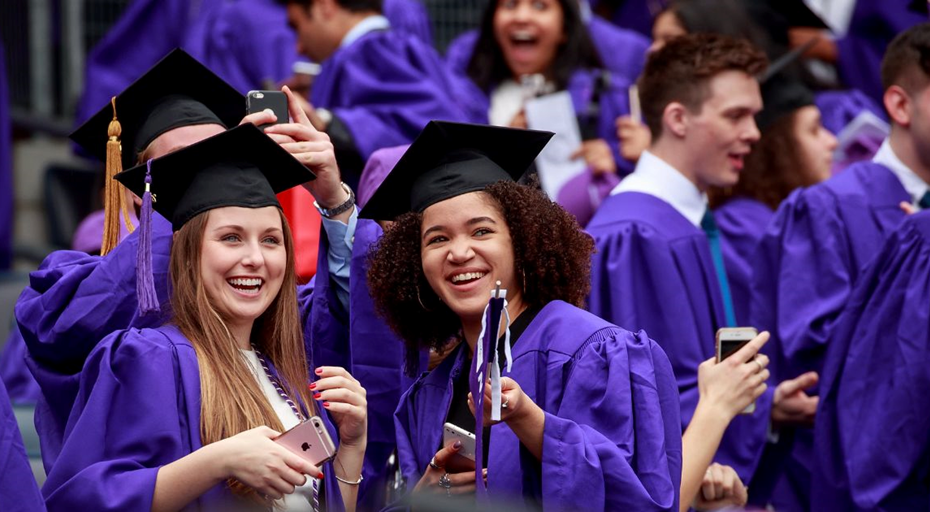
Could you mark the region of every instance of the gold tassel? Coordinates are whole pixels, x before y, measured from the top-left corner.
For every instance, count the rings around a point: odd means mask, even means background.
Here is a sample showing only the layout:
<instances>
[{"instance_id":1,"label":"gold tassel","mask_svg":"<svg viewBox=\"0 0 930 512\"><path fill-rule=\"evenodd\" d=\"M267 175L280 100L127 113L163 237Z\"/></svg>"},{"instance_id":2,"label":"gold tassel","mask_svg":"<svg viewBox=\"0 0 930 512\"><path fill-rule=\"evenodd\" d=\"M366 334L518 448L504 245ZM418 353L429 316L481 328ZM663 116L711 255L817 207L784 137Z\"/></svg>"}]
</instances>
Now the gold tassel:
<instances>
[{"instance_id":1,"label":"gold tassel","mask_svg":"<svg viewBox=\"0 0 930 512\"><path fill-rule=\"evenodd\" d=\"M121 126L116 115L115 96L110 99L113 111L113 118L108 127L104 208L105 216L104 229L100 255L107 255L119 242L119 212L124 201L120 183L114 180L114 176L122 171L121 152Z\"/></svg>"}]
</instances>

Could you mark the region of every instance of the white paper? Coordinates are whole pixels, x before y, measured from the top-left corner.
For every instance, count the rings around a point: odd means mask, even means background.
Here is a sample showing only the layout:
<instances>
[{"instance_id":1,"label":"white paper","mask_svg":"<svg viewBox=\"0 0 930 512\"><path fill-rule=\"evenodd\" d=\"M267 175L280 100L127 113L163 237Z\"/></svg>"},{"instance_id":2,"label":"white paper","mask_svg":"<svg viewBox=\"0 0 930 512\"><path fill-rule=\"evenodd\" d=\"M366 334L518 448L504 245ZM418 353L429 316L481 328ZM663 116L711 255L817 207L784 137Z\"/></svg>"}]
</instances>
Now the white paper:
<instances>
[{"instance_id":1,"label":"white paper","mask_svg":"<svg viewBox=\"0 0 930 512\"><path fill-rule=\"evenodd\" d=\"M843 128L837 136L838 142L838 146L833 157L838 161L842 161L846 158L846 154L851 145L864 138L878 140L882 140L887 137L890 132L890 127L887 122L879 118L870 111L865 110L860 113L848 124Z\"/></svg>"},{"instance_id":2,"label":"white paper","mask_svg":"<svg viewBox=\"0 0 930 512\"><path fill-rule=\"evenodd\" d=\"M566 90L527 101L525 108L527 122L529 129L555 132L554 136L535 161L543 189L552 200L557 200L561 189L567 182L587 171L584 158L570 159L571 155L581 147L582 142L575 112L570 95Z\"/></svg>"}]
</instances>

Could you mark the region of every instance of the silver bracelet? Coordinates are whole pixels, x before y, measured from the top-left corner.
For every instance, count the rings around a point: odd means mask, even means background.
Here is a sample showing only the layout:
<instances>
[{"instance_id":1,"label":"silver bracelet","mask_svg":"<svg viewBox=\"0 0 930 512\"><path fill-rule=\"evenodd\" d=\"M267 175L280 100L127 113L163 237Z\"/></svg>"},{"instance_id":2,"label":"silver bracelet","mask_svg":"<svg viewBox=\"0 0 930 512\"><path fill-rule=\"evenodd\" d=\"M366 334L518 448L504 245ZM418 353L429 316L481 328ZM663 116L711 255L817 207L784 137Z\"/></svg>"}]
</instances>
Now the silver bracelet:
<instances>
[{"instance_id":1,"label":"silver bracelet","mask_svg":"<svg viewBox=\"0 0 930 512\"><path fill-rule=\"evenodd\" d=\"M323 217L330 218L334 217L349 210L355 206L356 198L354 191L345 183L342 181L341 186L348 195L348 198L341 204L332 208L324 208L319 205L317 201L313 203Z\"/></svg>"},{"instance_id":2,"label":"silver bracelet","mask_svg":"<svg viewBox=\"0 0 930 512\"><path fill-rule=\"evenodd\" d=\"M359 479L356 481L348 481L339 477L338 475L335 475L335 477L338 481L348 485L354 486L358 486L363 481L363 477L360 473Z\"/></svg>"}]
</instances>

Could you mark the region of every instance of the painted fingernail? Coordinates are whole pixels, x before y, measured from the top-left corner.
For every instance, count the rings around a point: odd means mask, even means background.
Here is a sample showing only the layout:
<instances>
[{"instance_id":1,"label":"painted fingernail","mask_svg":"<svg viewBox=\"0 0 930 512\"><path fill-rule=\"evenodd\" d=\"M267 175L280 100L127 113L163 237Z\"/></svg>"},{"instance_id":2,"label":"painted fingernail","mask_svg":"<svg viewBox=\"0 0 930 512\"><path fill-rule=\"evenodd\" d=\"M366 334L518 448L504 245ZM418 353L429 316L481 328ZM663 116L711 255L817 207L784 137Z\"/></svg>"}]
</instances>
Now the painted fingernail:
<instances>
[{"instance_id":1,"label":"painted fingernail","mask_svg":"<svg viewBox=\"0 0 930 512\"><path fill-rule=\"evenodd\" d=\"M315 372L317 375L321 375L323 371L322 368L317 368L315 371Z\"/></svg>"},{"instance_id":2,"label":"painted fingernail","mask_svg":"<svg viewBox=\"0 0 930 512\"><path fill-rule=\"evenodd\" d=\"M316 383L313 383L309 384L309 389L312 390L316 388Z\"/></svg>"},{"instance_id":3,"label":"painted fingernail","mask_svg":"<svg viewBox=\"0 0 930 512\"><path fill-rule=\"evenodd\" d=\"M314 393L313 398L316 399L320 399L321 395L321 393L317 392L318 393Z\"/></svg>"},{"instance_id":4,"label":"painted fingernail","mask_svg":"<svg viewBox=\"0 0 930 512\"><path fill-rule=\"evenodd\" d=\"M320 472L317 477L319 479L324 479L324 474L321 472Z\"/></svg>"},{"instance_id":5,"label":"painted fingernail","mask_svg":"<svg viewBox=\"0 0 930 512\"><path fill-rule=\"evenodd\" d=\"M457 450L460 449L462 445L461 441L457 440L453 443L453 448Z\"/></svg>"},{"instance_id":6,"label":"painted fingernail","mask_svg":"<svg viewBox=\"0 0 930 512\"><path fill-rule=\"evenodd\" d=\"M330 403L328 402L323 402L323 404L322 404L324 408L328 408L330 407Z\"/></svg>"}]
</instances>

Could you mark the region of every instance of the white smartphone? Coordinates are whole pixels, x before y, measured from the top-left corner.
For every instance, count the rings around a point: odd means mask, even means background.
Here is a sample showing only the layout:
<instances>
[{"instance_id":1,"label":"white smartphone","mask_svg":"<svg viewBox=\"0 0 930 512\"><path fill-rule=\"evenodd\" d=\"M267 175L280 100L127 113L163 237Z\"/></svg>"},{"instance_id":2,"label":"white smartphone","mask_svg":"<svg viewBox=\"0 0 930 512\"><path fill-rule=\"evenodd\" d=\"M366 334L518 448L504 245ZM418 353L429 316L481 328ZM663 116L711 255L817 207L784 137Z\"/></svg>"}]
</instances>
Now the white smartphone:
<instances>
[{"instance_id":1,"label":"white smartphone","mask_svg":"<svg viewBox=\"0 0 930 512\"><path fill-rule=\"evenodd\" d=\"M758 335L757 329L750 327L734 327L732 328L722 328L717 331L716 338L716 346L717 362L719 363L737 351ZM751 414L755 412L756 406L755 401L742 411L742 414Z\"/></svg>"},{"instance_id":2,"label":"white smartphone","mask_svg":"<svg viewBox=\"0 0 930 512\"><path fill-rule=\"evenodd\" d=\"M457 454L472 461L475 461L476 440L475 435L451 423L445 423L443 429L443 446L446 447L455 442L456 440L461 441L462 445L460 449Z\"/></svg>"},{"instance_id":3,"label":"white smartphone","mask_svg":"<svg viewBox=\"0 0 930 512\"><path fill-rule=\"evenodd\" d=\"M336 448L322 420L317 416L313 416L274 439L278 443L300 456L317 467L335 458L336 454Z\"/></svg>"}]
</instances>

